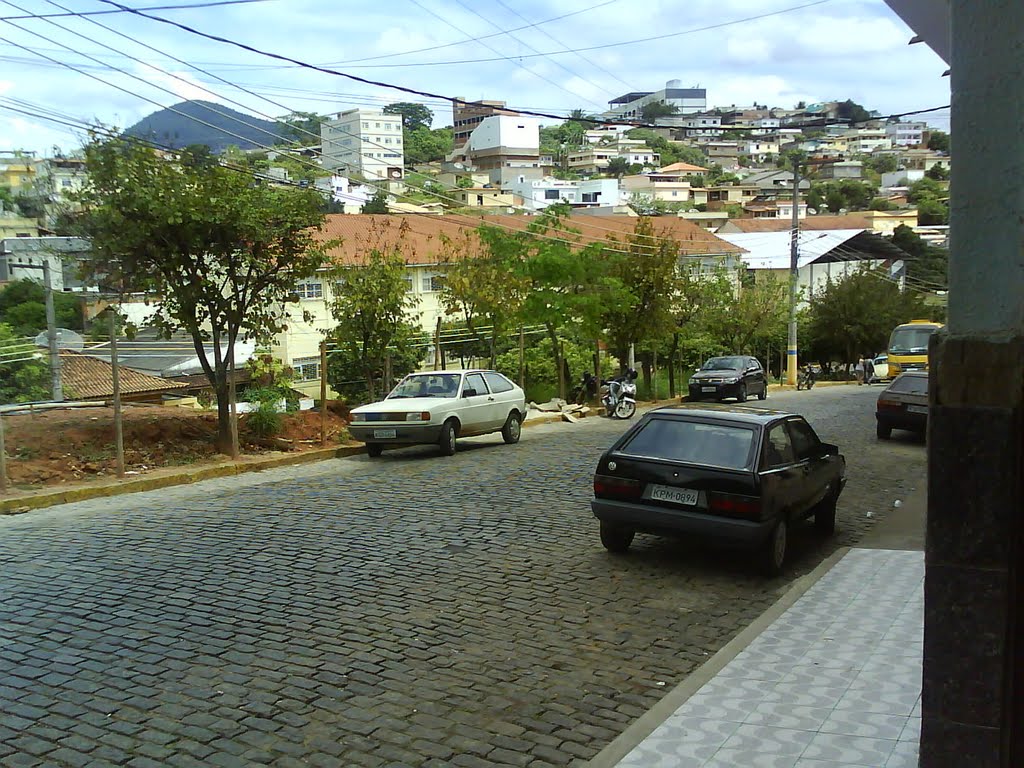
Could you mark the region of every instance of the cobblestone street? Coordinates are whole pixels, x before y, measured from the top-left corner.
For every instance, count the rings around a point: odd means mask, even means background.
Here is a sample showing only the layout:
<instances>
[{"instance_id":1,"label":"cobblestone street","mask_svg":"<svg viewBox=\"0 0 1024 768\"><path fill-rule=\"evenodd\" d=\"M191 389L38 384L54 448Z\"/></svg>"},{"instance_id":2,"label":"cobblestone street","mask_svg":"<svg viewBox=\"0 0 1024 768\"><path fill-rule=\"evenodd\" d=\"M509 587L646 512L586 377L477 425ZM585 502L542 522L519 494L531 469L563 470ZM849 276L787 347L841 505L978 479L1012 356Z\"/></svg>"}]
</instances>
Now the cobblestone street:
<instances>
[{"instance_id":1,"label":"cobblestone street","mask_svg":"<svg viewBox=\"0 0 1024 768\"><path fill-rule=\"evenodd\" d=\"M593 468L600 453L627 424L603 419L531 427L517 446L503 446L500 436L463 441L449 460L421 448L321 463L0 518L0 766L385 766L564 766L591 757L779 597L792 579L810 570L837 547L854 543L907 492L924 484L925 446L898 432L888 444L874 438L874 401L881 387L825 387L772 395L765 405L796 409L847 456L849 484L840 504L837 536L823 541L808 528L794 535L793 560L784 578L765 581L743 555L709 551L641 535L627 557L610 557L601 546L589 507Z\"/></svg>"}]
</instances>

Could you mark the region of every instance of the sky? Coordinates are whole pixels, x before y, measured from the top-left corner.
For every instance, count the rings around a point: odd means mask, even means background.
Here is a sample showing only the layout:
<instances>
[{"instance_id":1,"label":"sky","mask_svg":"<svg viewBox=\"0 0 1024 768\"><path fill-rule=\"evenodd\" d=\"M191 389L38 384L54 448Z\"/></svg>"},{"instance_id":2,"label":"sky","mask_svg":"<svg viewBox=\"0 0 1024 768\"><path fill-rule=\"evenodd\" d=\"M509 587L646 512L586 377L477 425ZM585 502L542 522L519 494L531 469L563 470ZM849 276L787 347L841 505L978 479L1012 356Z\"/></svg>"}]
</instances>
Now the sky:
<instances>
[{"instance_id":1,"label":"sky","mask_svg":"<svg viewBox=\"0 0 1024 768\"><path fill-rule=\"evenodd\" d=\"M263 50L368 79L452 97L504 100L511 106L560 115L577 108L600 113L615 96L635 90L656 91L672 78L707 90L708 107L760 104L790 108L800 101L853 100L884 115L947 105L950 98L946 64L925 45L907 45L914 33L880 0L471 0L260 0L232 5L156 10L149 13ZM128 13L24 19L18 16L117 9L101 0L0 0L0 150L21 149L47 155L56 147L68 153L84 143L86 123L125 128L154 111L186 99L205 99L260 117L278 117L294 110L327 113L400 101L421 101L435 112L435 128L452 123L448 103L297 67ZM118 0L131 8L200 4L204 0ZM934 127L949 130L948 109L924 116ZM76 124L74 128L43 119L41 113Z\"/></svg>"}]
</instances>

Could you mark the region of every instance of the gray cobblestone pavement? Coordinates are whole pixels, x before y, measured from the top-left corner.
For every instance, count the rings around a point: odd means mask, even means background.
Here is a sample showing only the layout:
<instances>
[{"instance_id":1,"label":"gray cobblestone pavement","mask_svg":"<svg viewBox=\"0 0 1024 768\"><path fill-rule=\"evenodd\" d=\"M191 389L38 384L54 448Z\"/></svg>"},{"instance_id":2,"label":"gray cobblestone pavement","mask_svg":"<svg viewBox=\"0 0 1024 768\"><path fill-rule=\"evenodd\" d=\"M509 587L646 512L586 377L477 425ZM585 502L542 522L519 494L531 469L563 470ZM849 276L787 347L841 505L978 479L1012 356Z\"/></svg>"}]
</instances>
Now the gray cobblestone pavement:
<instances>
[{"instance_id":1,"label":"gray cobblestone pavement","mask_svg":"<svg viewBox=\"0 0 1024 768\"><path fill-rule=\"evenodd\" d=\"M776 599L791 579L812 568L835 547L856 542L909 489L924 484L924 447L910 439L878 444L873 435L873 402L878 390L844 387L774 395L767 404L801 410L828 441L839 442L848 458L850 481L840 505L838 536L824 542L807 530L796 535L794 563L784 578L765 582L741 555L706 551L653 537L639 537L628 557L611 557L601 548L588 504L595 459L625 424L599 419L530 428L513 448L492 437L463 442L456 457L442 460L427 449L405 449L375 460L359 457L66 506L0 520L0 766L410 766L569 765L592 756Z\"/></svg>"}]
</instances>

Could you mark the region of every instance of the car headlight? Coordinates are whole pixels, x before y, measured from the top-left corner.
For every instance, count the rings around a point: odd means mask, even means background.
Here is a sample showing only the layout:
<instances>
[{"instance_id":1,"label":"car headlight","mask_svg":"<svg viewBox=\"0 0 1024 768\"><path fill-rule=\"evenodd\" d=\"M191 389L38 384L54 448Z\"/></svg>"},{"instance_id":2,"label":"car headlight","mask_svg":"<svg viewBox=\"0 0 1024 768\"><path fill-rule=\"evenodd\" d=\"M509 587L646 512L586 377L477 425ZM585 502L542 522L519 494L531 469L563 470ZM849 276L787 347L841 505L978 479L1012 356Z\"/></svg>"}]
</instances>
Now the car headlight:
<instances>
[{"instance_id":1,"label":"car headlight","mask_svg":"<svg viewBox=\"0 0 1024 768\"><path fill-rule=\"evenodd\" d=\"M692 385L696 385L700 383L700 380L696 378L690 378L689 380L689 384Z\"/></svg>"},{"instance_id":2,"label":"car headlight","mask_svg":"<svg viewBox=\"0 0 1024 768\"><path fill-rule=\"evenodd\" d=\"M724 379L724 382L728 384L734 384L739 382L740 381L739 377L732 377Z\"/></svg>"},{"instance_id":3,"label":"car headlight","mask_svg":"<svg viewBox=\"0 0 1024 768\"><path fill-rule=\"evenodd\" d=\"M352 422L362 422L366 421L366 414L362 413L351 413Z\"/></svg>"},{"instance_id":4,"label":"car headlight","mask_svg":"<svg viewBox=\"0 0 1024 768\"><path fill-rule=\"evenodd\" d=\"M418 412L414 413L406 413L406 422L426 421L430 421L431 415L429 412Z\"/></svg>"}]
</instances>

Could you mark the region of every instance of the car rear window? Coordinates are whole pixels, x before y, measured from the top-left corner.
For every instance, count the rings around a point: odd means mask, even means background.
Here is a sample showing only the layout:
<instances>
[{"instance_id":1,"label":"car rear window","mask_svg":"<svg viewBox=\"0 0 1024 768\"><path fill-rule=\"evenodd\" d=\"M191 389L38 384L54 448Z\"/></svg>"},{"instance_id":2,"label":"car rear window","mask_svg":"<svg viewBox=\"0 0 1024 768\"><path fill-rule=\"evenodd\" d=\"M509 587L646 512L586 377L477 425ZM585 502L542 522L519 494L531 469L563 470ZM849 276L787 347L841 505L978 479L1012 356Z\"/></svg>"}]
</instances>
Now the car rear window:
<instances>
[{"instance_id":1,"label":"car rear window","mask_svg":"<svg viewBox=\"0 0 1024 768\"><path fill-rule=\"evenodd\" d=\"M928 376L901 376L890 385L889 390L896 393L913 394L928 394Z\"/></svg>"},{"instance_id":2,"label":"car rear window","mask_svg":"<svg viewBox=\"0 0 1024 768\"><path fill-rule=\"evenodd\" d=\"M733 469L741 469L749 466L754 440L754 430L745 427L663 418L651 418L620 448L620 452L629 455L658 458L694 464L700 464Z\"/></svg>"}]
</instances>

